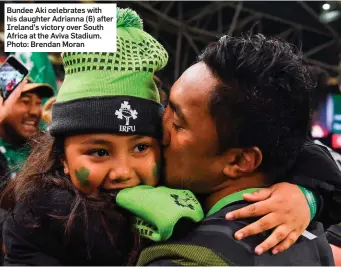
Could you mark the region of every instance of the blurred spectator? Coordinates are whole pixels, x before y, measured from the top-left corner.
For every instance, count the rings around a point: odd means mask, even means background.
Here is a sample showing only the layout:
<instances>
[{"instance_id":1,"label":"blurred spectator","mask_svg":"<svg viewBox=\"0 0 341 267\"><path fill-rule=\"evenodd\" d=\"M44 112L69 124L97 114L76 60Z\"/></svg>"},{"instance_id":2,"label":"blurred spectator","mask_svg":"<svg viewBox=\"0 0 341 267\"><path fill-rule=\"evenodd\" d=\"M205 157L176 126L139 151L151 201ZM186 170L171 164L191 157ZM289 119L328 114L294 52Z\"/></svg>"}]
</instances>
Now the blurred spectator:
<instances>
[{"instance_id":1,"label":"blurred spectator","mask_svg":"<svg viewBox=\"0 0 341 267\"><path fill-rule=\"evenodd\" d=\"M18 86L14 92L10 95L6 101L5 102L1 95L0 96L0 125L4 119L10 114L13 106L17 101L21 94L23 88L27 82L28 81L24 81ZM2 153L0 153L0 177L6 176L5 175L7 171L7 163L6 159Z\"/></svg>"},{"instance_id":2,"label":"blurred spectator","mask_svg":"<svg viewBox=\"0 0 341 267\"><path fill-rule=\"evenodd\" d=\"M5 101L4 100L0 94L0 124L2 123L11 112L14 106L18 100L24 87L25 87L27 82L26 80L21 83ZM0 176L1 178L5 177L5 176L8 171L8 166L6 158L1 152L0 155ZM7 213L4 209L0 209L0 233L3 233L2 232L2 225ZM5 184L5 180L0 180L0 187ZM0 234L0 244L2 244L2 235ZM0 253L0 259L2 263L2 253Z\"/></svg>"},{"instance_id":3,"label":"blurred spectator","mask_svg":"<svg viewBox=\"0 0 341 267\"><path fill-rule=\"evenodd\" d=\"M30 80L27 80L27 83L24 83L21 89L21 96L14 101L12 98L11 111L7 113L0 125L0 153L2 157L2 164L0 172L4 173L7 169L8 171L9 177L13 178L23 165L29 153L29 148L26 143L32 135L38 131L39 122L40 122L42 114L42 97L51 97L54 93L53 88L47 84L40 84L34 83ZM7 179L3 179L1 185L6 183ZM10 104L10 102L6 103L9 99L5 101L4 105Z\"/></svg>"},{"instance_id":4,"label":"blurred spectator","mask_svg":"<svg viewBox=\"0 0 341 267\"><path fill-rule=\"evenodd\" d=\"M52 97L44 104L43 108L43 112L42 119L46 124L50 124L52 120L52 106L55 101L56 101L56 97Z\"/></svg>"},{"instance_id":5,"label":"blurred spectator","mask_svg":"<svg viewBox=\"0 0 341 267\"><path fill-rule=\"evenodd\" d=\"M11 113L13 105L14 105L20 96L24 86L25 86L27 82L26 80L22 82L8 98L5 102L3 98L0 94L0 123Z\"/></svg>"}]
</instances>

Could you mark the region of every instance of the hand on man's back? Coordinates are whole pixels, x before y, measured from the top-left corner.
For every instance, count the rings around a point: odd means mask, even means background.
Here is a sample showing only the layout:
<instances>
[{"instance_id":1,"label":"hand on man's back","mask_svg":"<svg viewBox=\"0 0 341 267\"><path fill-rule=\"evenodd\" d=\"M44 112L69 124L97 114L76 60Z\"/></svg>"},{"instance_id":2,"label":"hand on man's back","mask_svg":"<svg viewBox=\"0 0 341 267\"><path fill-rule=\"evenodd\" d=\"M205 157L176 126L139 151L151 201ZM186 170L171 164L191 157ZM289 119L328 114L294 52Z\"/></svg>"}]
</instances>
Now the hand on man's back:
<instances>
[{"instance_id":1,"label":"hand on man's back","mask_svg":"<svg viewBox=\"0 0 341 267\"><path fill-rule=\"evenodd\" d=\"M272 234L263 242L255 248L255 253L261 254L270 249L275 254L284 251L293 245L309 224L310 212L309 206L304 195L297 185L283 182L257 191L253 193L243 195L245 201L256 202L245 207L227 214L226 219L237 219L264 216L255 222L248 225L235 233L235 238L239 240L251 235L259 234L273 228ZM242 234L242 238L238 237Z\"/></svg>"}]
</instances>

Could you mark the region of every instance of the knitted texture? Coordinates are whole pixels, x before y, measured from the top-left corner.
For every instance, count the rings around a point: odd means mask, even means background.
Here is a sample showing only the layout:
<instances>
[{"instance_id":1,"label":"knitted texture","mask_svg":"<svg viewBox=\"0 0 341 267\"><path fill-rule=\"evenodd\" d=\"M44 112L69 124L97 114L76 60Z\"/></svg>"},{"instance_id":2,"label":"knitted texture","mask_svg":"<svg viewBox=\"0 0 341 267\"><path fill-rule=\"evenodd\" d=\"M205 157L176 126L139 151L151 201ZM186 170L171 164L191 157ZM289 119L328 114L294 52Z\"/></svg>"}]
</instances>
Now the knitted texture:
<instances>
[{"instance_id":1,"label":"knitted texture","mask_svg":"<svg viewBox=\"0 0 341 267\"><path fill-rule=\"evenodd\" d=\"M134 10L117 8L117 53L102 52L88 53L64 52L62 55L65 72L65 78L52 109L52 122L49 128L50 134L55 135L68 133L99 132L105 132L139 134L159 137L161 133L161 120L162 108L158 91L153 79L154 72L160 70L167 64L168 54L161 44L150 35L143 31L143 22Z\"/></svg>"}]
</instances>

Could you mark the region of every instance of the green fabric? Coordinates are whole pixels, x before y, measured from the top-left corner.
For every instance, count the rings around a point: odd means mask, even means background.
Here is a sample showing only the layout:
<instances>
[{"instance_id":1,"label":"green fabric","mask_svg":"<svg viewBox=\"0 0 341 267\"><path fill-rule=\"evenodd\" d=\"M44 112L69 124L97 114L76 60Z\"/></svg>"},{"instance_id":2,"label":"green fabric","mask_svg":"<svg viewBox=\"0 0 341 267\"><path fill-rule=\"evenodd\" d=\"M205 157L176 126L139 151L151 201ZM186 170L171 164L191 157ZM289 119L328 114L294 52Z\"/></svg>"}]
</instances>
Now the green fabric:
<instances>
[{"instance_id":1,"label":"green fabric","mask_svg":"<svg viewBox=\"0 0 341 267\"><path fill-rule=\"evenodd\" d=\"M155 259L159 259L163 257L170 259L174 263L181 266L217 266L236 265L210 249L206 247L196 245L180 244L166 244L162 245L152 246L145 249L141 252L139 259L136 265L138 266L142 266L146 265L151 262Z\"/></svg>"},{"instance_id":2,"label":"green fabric","mask_svg":"<svg viewBox=\"0 0 341 267\"><path fill-rule=\"evenodd\" d=\"M250 188L248 189L242 190L227 196L218 201L209 211L207 214L207 216L209 216L217 212L226 206L234 202L240 201L244 199L243 198L242 195L248 193L252 193L262 188Z\"/></svg>"},{"instance_id":3,"label":"green fabric","mask_svg":"<svg viewBox=\"0 0 341 267\"><path fill-rule=\"evenodd\" d=\"M179 221L181 219L187 219L197 223L204 218L204 214L200 204L192 192L185 190L170 189L162 186L154 188L155 187L144 185L138 186L124 189L119 192L116 198L117 204L123 208L128 210L137 216L137 221L136 226L141 236L156 241L163 241L168 239L172 235L174 227Z\"/></svg>"},{"instance_id":4,"label":"green fabric","mask_svg":"<svg viewBox=\"0 0 341 267\"><path fill-rule=\"evenodd\" d=\"M136 13L130 9L125 9L117 8L117 52L113 53L74 53L67 52L62 54L66 76L57 97L56 103L91 97L124 96L135 96L160 103L158 91L153 79L154 72L160 70L167 64L168 58L168 54L161 44L150 35L142 30L142 21Z\"/></svg>"},{"instance_id":5,"label":"green fabric","mask_svg":"<svg viewBox=\"0 0 341 267\"><path fill-rule=\"evenodd\" d=\"M154 72L160 70L167 64L168 54L160 43L142 29L143 24L136 12L130 9L117 8L117 52L98 52L90 53L66 52L62 54L65 73L65 78L53 107L52 114L52 121L48 129L52 136L71 133L82 133L101 132L144 135L159 138L161 134L161 119L163 107L160 103L159 93L153 78Z\"/></svg>"},{"instance_id":6,"label":"green fabric","mask_svg":"<svg viewBox=\"0 0 341 267\"><path fill-rule=\"evenodd\" d=\"M156 102L160 102L159 95L156 86L153 81L153 73L135 72L126 73L120 72L116 72L101 70L103 71L85 72L74 73L73 75L66 75L57 98L57 102L63 102L81 98L115 96L125 95L143 98L152 100Z\"/></svg>"},{"instance_id":7,"label":"green fabric","mask_svg":"<svg viewBox=\"0 0 341 267\"><path fill-rule=\"evenodd\" d=\"M45 121L41 120L40 119L39 125L39 129L43 132L47 131L48 127L48 125Z\"/></svg>"},{"instance_id":8,"label":"green fabric","mask_svg":"<svg viewBox=\"0 0 341 267\"><path fill-rule=\"evenodd\" d=\"M1 137L0 140L0 151L5 157L6 158L10 174L13 179L17 173L17 172L21 170L29 154L30 150L31 149L27 146L24 147L19 149L14 148L11 144L6 143Z\"/></svg>"},{"instance_id":9,"label":"green fabric","mask_svg":"<svg viewBox=\"0 0 341 267\"><path fill-rule=\"evenodd\" d=\"M230 195L222 199L215 204L210 210L207 215L208 216L212 214L217 212L224 207L233 202L243 200L242 195L246 193L252 193L262 188L251 188L249 189L243 190ZM311 220L313 219L316 214L317 210L317 199L313 192L301 186L298 186L302 191L307 199L309 205L311 216Z\"/></svg>"},{"instance_id":10,"label":"green fabric","mask_svg":"<svg viewBox=\"0 0 341 267\"><path fill-rule=\"evenodd\" d=\"M311 191L302 186L298 186L301 191L302 191L306 198L309 206L310 212L310 220L313 220L316 214L317 210L317 199L314 193Z\"/></svg>"},{"instance_id":11,"label":"green fabric","mask_svg":"<svg viewBox=\"0 0 341 267\"><path fill-rule=\"evenodd\" d=\"M142 21L135 11L128 9L117 9L117 27L126 27L124 26L128 24L131 27L137 28L143 30L143 23Z\"/></svg>"},{"instance_id":12,"label":"green fabric","mask_svg":"<svg viewBox=\"0 0 341 267\"><path fill-rule=\"evenodd\" d=\"M57 94L57 85L55 73L52 65L48 57L48 53L44 52L17 52L13 54L23 62L26 67L28 68L29 72L29 77L36 83L46 83L52 86L54 90L55 94Z\"/></svg>"}]
</instances>

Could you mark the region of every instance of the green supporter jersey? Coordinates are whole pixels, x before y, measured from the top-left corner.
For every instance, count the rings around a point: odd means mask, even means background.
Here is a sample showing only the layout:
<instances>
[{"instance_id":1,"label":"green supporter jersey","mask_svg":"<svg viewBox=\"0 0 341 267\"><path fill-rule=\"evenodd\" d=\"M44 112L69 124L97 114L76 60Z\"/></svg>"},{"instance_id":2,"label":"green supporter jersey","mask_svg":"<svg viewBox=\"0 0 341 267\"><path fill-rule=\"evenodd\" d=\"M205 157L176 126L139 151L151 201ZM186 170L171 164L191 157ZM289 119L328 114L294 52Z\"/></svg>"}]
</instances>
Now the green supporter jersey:
<instances>
[{"instance_id":1,"label":"green supporter jersey","mask_svg":"<svg viewBox=\"0 0 341 267\"><path fill-rule=\"evenodd\" d=\"M27 145L20 148L19 149L14 147L10 144L6 142L1 138L0 139L0 153L2 153L7 162L10 178L14 178L16 176L17 172L21 170L24 165L25 161L26 161L30 151L30 149Z\"/></svg>"}]
</instances>

